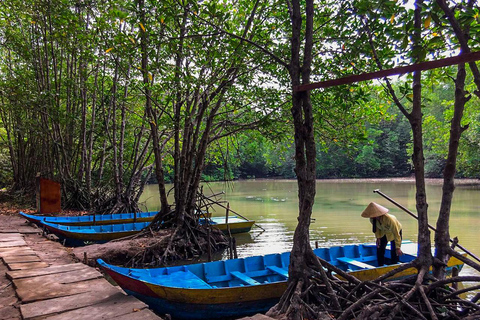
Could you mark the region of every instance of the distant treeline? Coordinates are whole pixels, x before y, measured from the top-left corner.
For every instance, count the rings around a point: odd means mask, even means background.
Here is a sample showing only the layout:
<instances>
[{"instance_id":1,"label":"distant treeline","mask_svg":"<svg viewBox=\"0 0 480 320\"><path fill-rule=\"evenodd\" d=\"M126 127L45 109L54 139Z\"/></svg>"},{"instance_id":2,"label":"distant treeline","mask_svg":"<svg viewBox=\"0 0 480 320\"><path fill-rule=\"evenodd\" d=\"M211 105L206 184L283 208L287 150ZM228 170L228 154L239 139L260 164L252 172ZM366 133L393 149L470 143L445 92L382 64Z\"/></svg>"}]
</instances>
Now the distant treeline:
<instances>
[{"instance_id":1,"label":"distant treeline","mask_svg":"<svg viewBox=\"0 0 480 320\"><path fill-rule=\"evenodd\" d=\"M317 144L317 178L327 179L338 178L402 177L411 175L413 171L408 153L408 145L410 141L409 125L401 118L397 119L402 119L370 126L367 130L368 136L356 146L344 146L333 143L327 146ZM237 139L238 144L226 164L209 164L204 171L203 180L212 181L228 179L269 178L295 178L295 166L293 145L287 142L279 143L272 142L259 134L242 135L242 139ZM429 173L432 177L437 177L441 169L431 165ZM441 166L441 162L435 162L435 166Z\"/></svg>"},{"instance_id":2,"label":"distant treeline","mask_svg":"<svg viewBox=\"0 0 480 320\"><path fill-rule=\"evenodd\" d=\"M317 178L322 179L347 178L368 178L401 177L413 175L413 168L411 162L410 127L404 118L398 115L392 120L370 125L366 129L367 136L353 145L344 145L333 142L325 145L317 144ZM214 181L234 179L269 178L295 178L295 166L293 145L291 141L275 142L257 132L237 136L228 156L224 161L215 161L214 153L210 153L210 161L204 171L203 176L203 181ZM480 163L476 146L473 142L474 129L464 140L462 150L459 155L459 170L456 177L467 178L479 178ZM443 135L442 131L435 132L431 131L432 135L425 137L426 149L426 175L430 178L441 178L445 160L440 152L440 146ZM427 128L439 128L440 122L427 116ZM149 183L155 183L155 179L151 179Z\"/></svg>"},{"instance_id":3,"label":"distant treeline","mask_svg":"<svg viewBox=\"0 0 480 320\"><path fill-rule=\"evenodd\" d=\"M396 108L389 108L392 115L389 120L383 120L375 124L367 124L363 137L355 141L341 141L317 142L317 178L327 179L338 178L374 178L411 176L413 172L411 157L412 151L410 126L404 117L396 112ZM204 172L204 180L240 179L277 177L282 178L295 178L293 141L273 141L256 132L236 137L227 160L220 164L211 161ZM426 176L430 178L441 178L443 172L452 112L454 91L452 86L444 83L437 83L425 91L424 136ZM468 127L460 141L458 157L457 178L480 178L480 134L478 102L474 101L473 107L466 112L464 125Z\"/></svg>"}]
</instances>

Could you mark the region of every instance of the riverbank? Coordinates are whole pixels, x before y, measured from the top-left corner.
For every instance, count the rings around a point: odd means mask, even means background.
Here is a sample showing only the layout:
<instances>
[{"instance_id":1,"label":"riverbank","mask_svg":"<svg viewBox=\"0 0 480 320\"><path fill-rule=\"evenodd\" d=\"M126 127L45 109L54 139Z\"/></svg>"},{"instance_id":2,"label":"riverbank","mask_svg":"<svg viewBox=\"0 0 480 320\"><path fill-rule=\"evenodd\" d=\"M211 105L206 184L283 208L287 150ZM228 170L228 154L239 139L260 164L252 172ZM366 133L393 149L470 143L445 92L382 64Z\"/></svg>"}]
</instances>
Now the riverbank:
<instances>
[{"instance_id":1,"label":"riverbank","mask_svg":"<svg viewBox=\"0 0 480 320\"><path fill-rule=\"evenodd\" d=\"M316 179L316 183L357 183L361 182L366 183L382 183L387 182L410 183L415 183L415 176L410 176L408 177L379 178L356 178L334 179ZM455 179L455 185L476 185L480 186L480 179L464 178ZM247 179L233 180L236 181L295 181L296 183L296 179L270 178L261 178L257 179ZM426 184L437 185L443 185L443 178L427 178L425 180ZM220 183L223 181L216 181Z\"/></svg>"}]
</instances>

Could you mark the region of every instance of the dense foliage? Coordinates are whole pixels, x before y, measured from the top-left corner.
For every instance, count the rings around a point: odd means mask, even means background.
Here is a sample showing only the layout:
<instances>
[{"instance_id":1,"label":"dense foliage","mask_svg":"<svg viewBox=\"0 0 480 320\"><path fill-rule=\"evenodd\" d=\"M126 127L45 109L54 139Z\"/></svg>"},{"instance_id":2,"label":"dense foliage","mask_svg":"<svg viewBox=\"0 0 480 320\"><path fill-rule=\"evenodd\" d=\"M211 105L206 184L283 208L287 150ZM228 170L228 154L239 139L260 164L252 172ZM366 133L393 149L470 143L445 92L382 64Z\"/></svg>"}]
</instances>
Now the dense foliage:
<instances>
[{"instance_id":1,"label":"dense foliage","mask_svg":"<svg viewBox=\"0 0 480 320\"><path fill-rule=\"evenodd\" d=\"M366 123L358 140L342 143L333 139L319 141L317 148L317 178L321 179L344 178L403 177L412 175L411 153L412 153L410 128L407 121L391 106L385 119L377 123ZM295 178L292 140L272 140L258 132L235 136L231 144L230 157L225 163L222 158L221 164L212 160L204 173L204 179L215 180L245 178ZM425 125L426 176L432 178L440 178L445 164L445 156L448 143L449 126L452 112L454 91L451 83L434 80L430 75L431 84L427 91L424 103L426 112ZM469 123L469 128L462 137L460 148L457 176L463 178L480 178L480 144L479 135L480 125L479 110L480 106L478 101L472 101L466 113L465 123ZM370 103L377 103L377 97L371 96Z\"/></svg>"},{"instance_id":2,"label":"dense foliage","mask_svg":"<svg viewBox=\"0 0 480 320\"><path fill-rule=\"evenodd\" d=\"M37 173L62 181L65 206L89 208L103 202L129 207L141 192L143 183L159 181L154 168L162 166L165 182L173 182L180 163L183 148L189 146L191 153L202 149L202 138L207 146L204 160L196 159L204 180L270 177L294 178L294 156L291 119L287 105L289 80L278 64L288 53L288 16L281 3L188 2L126 1L83 2L62 0L13 0L0 3L0 187L27 191L32 190ZM358 85L327 90L311 95L316 124L317 178L395 177L412 175L411 134L406 121L394 107L380 84L364 83ZM324 6L316 21L325 51L314 57L313 76L318 81L326 77L336 78L361 70L376 70L366 32L355 35L352 30L368 28L360 17L370 9L361 2L343 2L342 7ZM426 86L424 101L425 117L426 175L440 178L444 166L454 95L451 79L454 68L424 74ZM405 32L411 25L398 22L405 19L397 6L387 6L369 14L371 19L378 19L376 38L378 54L386 59L385 67L394 66L394 50L406 50L408 42ZM469 126L460 144L457 175L461 177L480 177L478 100L472 100L467 107L464 120ZM433 8L425 28L426 55L442 48L438 35L448 37ZM402 77L392 84L403 99L410 99L409 78ZM461 19L480 19L475 11ZM472 79L468 78L468 88L474 91ZM198 135L188 139L185 130Z\"/></svg>"},{"instance_id":3,"label":"dense foliage","mask_svg":"<svg viewBox=\"0 0 480 320\"><path fill-rule=\"evenodd\" d=\"M468 264L449 245L449 224L455 176L480 177L479 124L480 71L475 61L426 72L416 70L411 74L313 90L298 89L313 82L336 79L480 50L480 12L476 1L304 0L233 1L155 0L13 0L0 2L0 184L32 195L37 174L61 181L63 206L107 212L139 211L138 200L147 181L158 181L161 208L150 228L174 228L160 263L175 251L175 244L182 239L190 249L186 258L204 252L199 239L209 244L213 237L198 224L198 215L207 205L200 189L200 180L264 177L297 177L299 213L290 260L288 288L271 313L291 319L316 318L325 311L341 320L351 317L353 310L362 306L366 297L347 301L352 295L339 299L349 286L329 277L324 269L332 267L314 255L308 234L316 191L315 178L380 177L415 175L418 222L418 256L410 265L419 270L415 285L392 300L375 290L371 292L384 302L368 310L379 319L393 319L407 310L405 304L418 293L430 319L439 319L427 297L424 278L431 266L437 279L444 279L446 262L452 254ZM443 177L442 200L435 232L435 261L432 256L425 185L425 176ZM173 182L174 203L169 203L165 182ZM454 318L460 318L456 301L451 306ZM478 270L480 265L469 264Z\"/></svg>"}]
</instances>

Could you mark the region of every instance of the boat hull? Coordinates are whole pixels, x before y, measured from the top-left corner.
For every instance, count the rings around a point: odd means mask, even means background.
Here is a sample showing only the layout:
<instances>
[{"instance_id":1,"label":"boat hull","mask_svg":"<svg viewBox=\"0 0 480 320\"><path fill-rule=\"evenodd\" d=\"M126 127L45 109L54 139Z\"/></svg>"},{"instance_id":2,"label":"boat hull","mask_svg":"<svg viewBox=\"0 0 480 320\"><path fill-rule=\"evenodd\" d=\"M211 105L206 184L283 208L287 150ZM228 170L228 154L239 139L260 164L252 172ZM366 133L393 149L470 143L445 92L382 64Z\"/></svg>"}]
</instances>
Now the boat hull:
<instances>
[{"instance_id":1,"label":"boat hull","mask_svg":"<svg viewBox=\"0 0 480 320\"><path fill-rule=\"evenodd\" d=\"M254 220L249 220L245 219L235 216L229 216L228 221L228 225L225 217L213 217L209 219L210 224L215 227L221 230L223 233L228 234L230 228L230 233L233 234L242 233L246 233L250 232L255 222ZM205 219L200 219L200 224L205 224Z\"/></svg>"},{"instance_id":2,"label":"boat hull","mask_svg":"<svg viewBox=\"0 0 480 320\"><path fill-rule=\"evenodd\" d=\"M61 241L65 241L65 245L72 246L81 246L91 242L102 243L136 234L141 231L151 223L149 222L143 222L119 224L92 226L68 226L48 223L44 221L43 224L46 229L51 233L55 234Z\"/></svg>"},{"instance_id":3,"label":"boat hull","mask_svg":"<svg viewBox=\"0 0 480 320\"><path fill-rule=\"evenodd\" d=\"M119 224L143 222L152 222L158 212L153 212L128 213L97 215L73 216L60 216L54 217L33 215L20 212L20 215L27 219L30 222L43 227L43 222L68 226L85 226ZM228 225L227 225L225 217L214 217L209 219L211 224L225 233L228 233L228 227L229 227L232 234L249 232L256 221L244 219L234 216L230 216ZM205 221L205 218L201 218L200 222Z\"/></svg>"},{"instance_id":4,"label":"boat hull","mask_svg":"<svg viewBox=\"0 0 480 320\"><path fill-rule=\"evenodd\" d=\"M101 269L129 294L133 295L145 302L158 313L171 315L175 318L184 319L219 319L252 315L259 312L265 312L279 301L281 296L287 287L287 275L289 257L288 253L273 255L267 255L263 257L252 257L186 266L172 267L168 270L158 271L170 268L150 269L131 269L112 266L107 264L101 260L97 261ZM398 264L379 267L373 266L376 262L369 260L374 249L374 245L362 249L365 254L353 260L342 256L343 262L339 260L334 262L339 267L345 270L360 280L373 280L399 266ZM238 283L230 283L219 288L215 285L236 277L242 278L242 275L229 276L229 271L232 275L237 269L242 270L247 282L251 280L259 280L251 285L238 285ZM331 257L338 254L348 254L346 249L342 251L335 251L330 248L330 253L322 249L313 250L320 258L325 258L325 254ZM416 274L418 269L409 268L388 279L393 280L404 278ZM464 263L453 257L448 262L447 273L451 274L453 268L461 269ZM410 243L401 248L416 253L416 244ZM407 254L402 256L403 262L412 261L416 256ZM369 261L372 265L366 265L363 261ZM268 273L261 269L262 264Z\"/></svg>"},{"instance_id":5,"label":"boat hull","mask_svg":"<svg viewBox=\"0 0 480 320\"><path fill-rule=\"evenodd\" d=\"M136 234L146 227L154 218L157 212L144 212L136 214L119 214L96 216L51 217L31 215L20 212L21 215L31 222L43 227L55 235L68 246L80 246L90 242L102 243ZM236 217L230 215L227 226L225 217L201 218L199 222L204 224L208 223L228 234L228 227L231 234L246 232L250 231L255 221ZM138 222L127 222L136 220ZM113 222L108 225L107 222Z\"/></svg>"},{"instance_id":6,"label":"boat hull","mask_svg":"<svg viewBox=\"0 0 480 320\"><path fill-rule=\"evenodd\" d=\"M82 216L41 216L26 214L22 212L19 213L29 221L38 225L42 225L45 222L56 224L71 226L81 226L102 225L117 224L143 222L152 222L158 212L156 211L149 212L129 213L88 215Z\"/></svg>"},{"instance_id":7,"label":"boat hull","mask_svg":"<svg viewBox=\"0 0 480 320\"><path fill-rule=\"evenodd\" d=\"M388 265L388 266L373 268L373 269L353 271L349 273L357 278L362 281L369 281L374 280L383 275L393 270L399 266L397 265ZM454 257L451 257L447 265L446 272L447 276L451 276L453 268L457 268L459 272L463 267L463 262L458 259ZM395 280L399 280L414 275L418 272L416 268L409 268L402 271L387 279L390 281ZM336 275L339 279L344 279L338 275ZM430 267L430 272L432 269Z\"/></svg>"},{"instance_id":8,"label":"boat hull","mask_svg":"<svg viewBox=\"0 0 480 320\"><path fill-rule=\"evenodd\" d=\"M21 211L18 213L23 217L25 218L30 222L39 226L40 226L44 225L42 224L43 218L46 216L40 216L27 214Z\"/></svg>"},{"instance_id":9,"label":"boat hull","mask_svg":"<svg viewBox=\"0 0 480 320\"><path fill-rule=\"evenodd\" d=\"M148 304L155 311L162 314L171 314L174 318L185 319L220 319L245 315L251 315L260 312L264 312L276 304L287 286L287 282L281 282L253 287L248 286L232 288L202 289L189 289L166 287L153 285L145 282L136 280L104 268L102 268L114 281L121 285L122 289L127 293L134 296Z\"/></svg>"}]
</instances>

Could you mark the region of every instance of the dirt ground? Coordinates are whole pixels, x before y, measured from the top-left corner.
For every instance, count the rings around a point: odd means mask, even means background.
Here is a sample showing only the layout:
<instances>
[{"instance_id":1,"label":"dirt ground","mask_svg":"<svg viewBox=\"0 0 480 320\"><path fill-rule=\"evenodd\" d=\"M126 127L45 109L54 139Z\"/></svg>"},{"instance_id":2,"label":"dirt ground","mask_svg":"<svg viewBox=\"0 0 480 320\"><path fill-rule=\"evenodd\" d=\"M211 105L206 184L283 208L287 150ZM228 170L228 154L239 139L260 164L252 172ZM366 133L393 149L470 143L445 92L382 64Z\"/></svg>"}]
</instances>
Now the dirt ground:
<instances>
[{"instance_id":1,"label":"dirt ground","mask_svg":"<svg viewBox=\"0 0 480 320\"><path fill-rule=\"evenodd\" d=\"M96 266L96 260L101 258L108 263L119 265L124 265L129 263L133 259L140 260L146 248L152 247L163 247L170 237L172 231L166 230L161 230L163 231L155 232L153 237L149 235L130 238L123 240L116 240L101 244L93 244L86 246L77 247L71 249L73 254L78 260L91 266Z\"/></svg>"}]
</instances>

